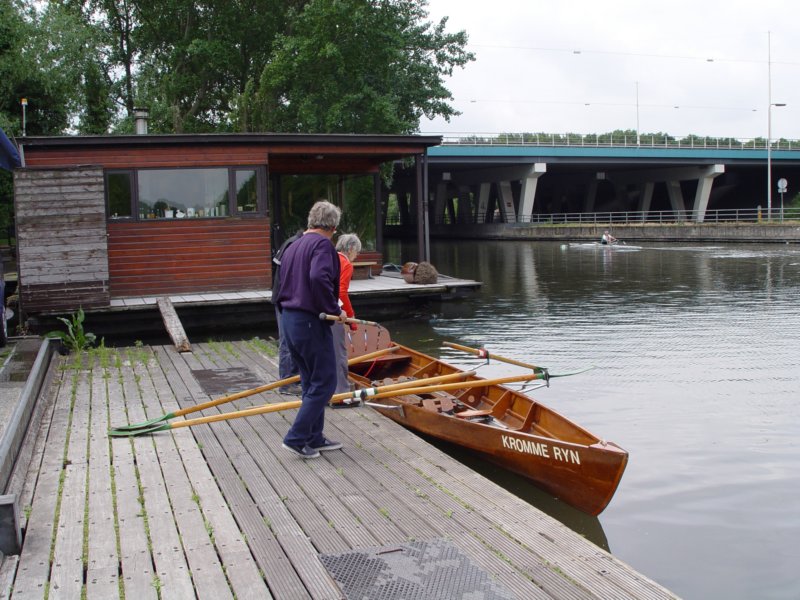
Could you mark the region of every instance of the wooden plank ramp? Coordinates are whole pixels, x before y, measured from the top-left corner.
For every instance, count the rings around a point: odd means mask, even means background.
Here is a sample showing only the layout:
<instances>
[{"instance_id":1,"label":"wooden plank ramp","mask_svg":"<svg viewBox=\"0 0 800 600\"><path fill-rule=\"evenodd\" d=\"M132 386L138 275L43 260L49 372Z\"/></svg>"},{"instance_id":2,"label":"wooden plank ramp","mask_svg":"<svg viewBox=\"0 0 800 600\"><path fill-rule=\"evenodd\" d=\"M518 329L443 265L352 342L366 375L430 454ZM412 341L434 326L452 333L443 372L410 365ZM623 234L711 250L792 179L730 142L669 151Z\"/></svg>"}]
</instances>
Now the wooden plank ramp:
<instances>
[{"instance_id":1,"label":"wooden plank ramp","mask_svg":"<svg viewBox=\"0 0 800 600\"><path fill-rule=\"evenodd\" d=\"M249 374L249 384L277 380L273 346L261 339L195 343L191 352L181 352L173 346L138 346L59 357L59 369L44 397L48 408L30 443L37 449L17 476L24 477L24 542L20 557L6 557L0 567L0 598L221 598L332 599L346 597L319 557L419 541L446 540L511 596L522 599L673 599L675 595L572 531L368 407L327 411L326 435L344 443L344 450L325 453L317 460L301 461L281 448L282 438L296 414L293 410L128 438L107 438L108 427L143 421L209 400L202 373ZM275 392L265 392L204 412L212 415L291 398Z\"/></svg>"}]
</instances>

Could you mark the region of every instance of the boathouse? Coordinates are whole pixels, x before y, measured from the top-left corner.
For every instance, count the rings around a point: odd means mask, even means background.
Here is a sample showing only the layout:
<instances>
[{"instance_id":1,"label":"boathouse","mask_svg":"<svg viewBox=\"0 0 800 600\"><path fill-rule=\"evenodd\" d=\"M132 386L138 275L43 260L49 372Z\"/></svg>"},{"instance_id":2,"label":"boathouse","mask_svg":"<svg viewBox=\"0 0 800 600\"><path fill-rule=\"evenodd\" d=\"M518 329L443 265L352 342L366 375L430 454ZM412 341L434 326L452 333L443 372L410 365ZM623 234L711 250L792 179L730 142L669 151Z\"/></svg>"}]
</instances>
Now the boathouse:
<instances>
[{"instance_id":1,"label":"boathouse","mask_svg":"<svg viewBox=\"0 0 800 600\"><path fill-rule=\"evenodd\" d=\"M141 135L45 137L25 138L19 148L24 165L14 173L20 311L26 316L70 313L80 308L102 310L116 298L208 292L233 292L271 288L271 252L293 231L304 228L308 209L318 198L326 198L343 208L343 223L365 237L365 254L358 259L380 264L382 253L382 199L386 196L379 171L382 164L414 157L424 166L427 149L442 140L435 136L259 134Z\"/></svg>"}]
</instances>

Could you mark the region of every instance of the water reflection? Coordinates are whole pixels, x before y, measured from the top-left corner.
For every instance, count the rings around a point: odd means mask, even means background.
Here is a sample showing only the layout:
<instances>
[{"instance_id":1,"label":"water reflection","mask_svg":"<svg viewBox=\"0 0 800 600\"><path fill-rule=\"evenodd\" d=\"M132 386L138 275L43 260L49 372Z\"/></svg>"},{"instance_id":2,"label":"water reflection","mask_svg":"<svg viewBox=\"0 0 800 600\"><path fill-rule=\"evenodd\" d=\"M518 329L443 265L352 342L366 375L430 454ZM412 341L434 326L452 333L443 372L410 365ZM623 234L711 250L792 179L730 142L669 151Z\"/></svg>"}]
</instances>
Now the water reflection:
<instances>
[{"instance_id":1,"label":"water reflection","mask_svg":"<svg viewBox=\"0 0 800 600\"><path fill-rule=\"evenodd\" d=\"M798 427L800 412L798 354L800 350L800 247L767 245L652 245L629 251L574 247L564 243L490 242L433 243L432 261L442 273L484 281L483 289L467 301L430 305L413 317L387 324L394 339L462 366L475 366L474 360L440 346L446 340L474 347L484 346L497 353L562 372L594 364L590 373L558 380L531 395L602 437L613 441L630 451L630 462L617 494L595 525L617 556L684 597L795 598L800 587L799 560L800 515L795 500L800 494ZM576 516L522 483L514 492L594 540ZM387 260L398 263L415 256L396 243L388 246ZM515 367L496 363L481 367L483 375L508 375Z\"/></svg>"}]
</instances>

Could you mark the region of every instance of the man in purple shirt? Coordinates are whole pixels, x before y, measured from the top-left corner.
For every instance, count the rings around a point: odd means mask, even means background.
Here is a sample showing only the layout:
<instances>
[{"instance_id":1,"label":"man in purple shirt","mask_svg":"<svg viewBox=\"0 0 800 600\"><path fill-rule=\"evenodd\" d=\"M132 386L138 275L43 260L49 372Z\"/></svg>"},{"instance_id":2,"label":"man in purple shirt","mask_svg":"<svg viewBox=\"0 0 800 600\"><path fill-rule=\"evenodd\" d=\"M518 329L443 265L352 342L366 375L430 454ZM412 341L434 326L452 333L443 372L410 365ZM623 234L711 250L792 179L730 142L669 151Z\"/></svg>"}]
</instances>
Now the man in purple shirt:
<instances>
[{"instance_id":1,"label":"man in purple shirt","mask_svg":"<svg viewBox=\"0 0 800 600\"><path fill-rule=\"evenodd\" d=\"M321 312L346 317L339 307L338 300L340 267L337 253L331 240L339 223L340 211L335 205L322 200L315 203L308 214L307 229L301 237L286 249L281 260L280 287L276 300L281 316L281 329L292 357L300 373L302 389L302 403L295 420L284 439L283 447L303 458L317 458L320 452L340 449L343 444L327 439L323 434L325 409L336 388L336 362L330 321L320 319Z\"/></svg>"}]
</instances>

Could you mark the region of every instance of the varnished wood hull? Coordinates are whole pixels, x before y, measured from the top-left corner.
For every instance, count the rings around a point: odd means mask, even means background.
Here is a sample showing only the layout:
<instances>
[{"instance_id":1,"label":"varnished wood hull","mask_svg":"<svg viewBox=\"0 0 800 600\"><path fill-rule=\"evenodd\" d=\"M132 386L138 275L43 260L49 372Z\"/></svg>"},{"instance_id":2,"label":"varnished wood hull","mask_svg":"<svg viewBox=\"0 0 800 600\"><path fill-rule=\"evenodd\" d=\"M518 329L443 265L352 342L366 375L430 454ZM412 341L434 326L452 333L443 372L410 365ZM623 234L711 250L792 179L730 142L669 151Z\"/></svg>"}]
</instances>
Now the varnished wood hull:
<instances>
[{"instance_id":1,"label":"varnished wood hull","mask_svg":"<svg viewBox=\"0 0 800 600\"><path fill-rule=\"evenodd\" d=\"M540 488L590 515L597 515L605 508L614 495L627 463L628 453L615 444L602 440L526 395L499 385L457 391L392 397L376 401L389 406L402 405L402 410L375 408L391 419L413 430L472 450L495 464L526 477ZM405 347L401 346L391 359L372 364L355 366L351 374L360 386L370 386L408 377L418 378L445 375L460 371L451 365ZM469 376L468 381L481 380L475 376Z\"/></svg>"}]
</instances>

